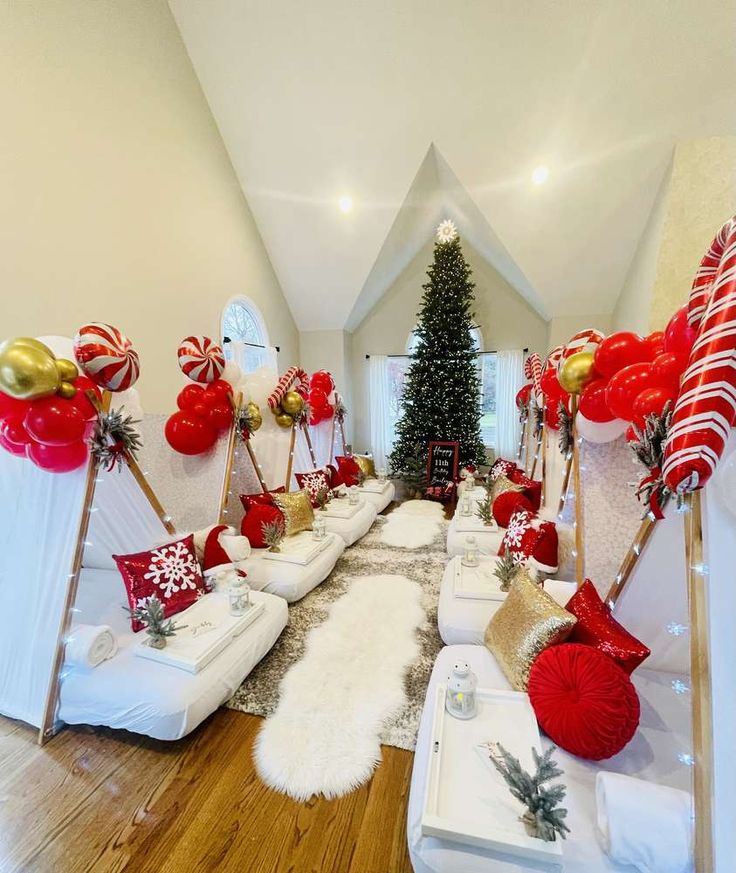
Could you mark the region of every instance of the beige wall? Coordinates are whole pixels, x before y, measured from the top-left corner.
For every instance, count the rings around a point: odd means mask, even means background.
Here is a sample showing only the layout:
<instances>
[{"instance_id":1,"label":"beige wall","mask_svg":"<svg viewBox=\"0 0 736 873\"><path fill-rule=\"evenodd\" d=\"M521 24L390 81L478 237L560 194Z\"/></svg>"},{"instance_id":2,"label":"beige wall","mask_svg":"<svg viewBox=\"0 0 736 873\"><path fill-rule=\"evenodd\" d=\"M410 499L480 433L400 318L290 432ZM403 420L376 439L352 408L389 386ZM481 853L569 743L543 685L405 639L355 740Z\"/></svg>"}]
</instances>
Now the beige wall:
<instances>
[{"instance_id":1,"label":"beige wall","mask_svg":"<svg viewBox=\"0 0 736 873\"><path fill-rule=\"evenodd\" d=\"M336 389L342 396L349 412L345 423L346 437L350 441L352 430L352 403L351 354L352 334L341 330L321 330L317 331L304 331L299 333L300 357L301 365L309 374L322 369L331 372L336 384Z\"/></svg>"},{"instance_id":2,"label":"beige wall","mask_svg":"<svg viewBox=\"0 0 736 873\"><path fill-rule=\"evenodd\" d=\"M415 325L427 268L432 263L434 243L430 239L353 333L351 354L353 399L351 410L355 447L360 450L370 447L370 431L368 415L368 362L365 354L404 354L408 337ZM547 350L548 324L480 255L464 242L463 251L472 270L476 288L476 320L481 330L486 350L525 348L545 354Z\"/></svg>"},{"instance_id":3,"label":"beige wall","mask_svg":"<svg viewBox=\"0 0 736 873\"><path fill-rule=\"evenodd\" d=\"M552 318L549 323L548 340L548 351L558 345L567 343L576 332L590 328L596 329L607 335L611 329L611 314L598 313L596 314L585 314L569 316L561 316Z\"/></svg>"},{"instance_id":4,"label":"beige wall","mask_svg":"<svg viewBox=\"0 0 736 873\"><path fill-rule=\"evenodd\" d=\"M137 386L148 411L170 411L180 382L175 352L179 340L190 332L218 336L221 308L232 295L244 293L260 306L273 343L280 346L280 369L298 361L298 333L165 0L66 0L62 3L26 0L0 5L0 105L3 109L0 148L0 203L2 335L72 334L84 321L103 320L118 326L130 336L141 356L142 372Z\"/></svg>"}]
</instances>

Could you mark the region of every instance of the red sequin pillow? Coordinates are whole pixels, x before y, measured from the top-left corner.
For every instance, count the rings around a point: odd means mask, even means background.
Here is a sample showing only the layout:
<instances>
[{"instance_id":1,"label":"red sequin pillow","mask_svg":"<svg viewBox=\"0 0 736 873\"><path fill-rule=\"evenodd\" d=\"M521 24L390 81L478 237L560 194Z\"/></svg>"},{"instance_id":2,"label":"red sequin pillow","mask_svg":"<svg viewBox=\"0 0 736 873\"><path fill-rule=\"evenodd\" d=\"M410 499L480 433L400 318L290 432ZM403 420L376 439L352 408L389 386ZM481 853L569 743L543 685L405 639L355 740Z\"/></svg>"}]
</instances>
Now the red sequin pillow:
<instances>
[{"instance_id":1,"label":"red sequin pillow","mask_svg":"<svg viewBox=\"0 0 736 873\"><path fill-rule=\"evenodd\" d=\"M572 643L565 643L547 648L535 660L530 672L527 692L540 727L554 743L570 753L585 759L598 760L609 758L623 749L633 737L639 724L640 706L638 695L628 675L608 656L588 646Z\"/></svg>"},{"instance_id":2,"label":"red sequin pillow","mask_svg":"<svg viewBox=\"0 0 736 873\"><path fill-rule=\"evenodd\" d=\"M330 475L329 470L322 468L320 469L303 473L296 473L295 475L300 489L306 490L311 504L314 508L318 506L317 496L321 490L330 490Z\"/></svg>"},{"instance_id":3,"label":"red sequin pillow","mask_svg":"<svg viewBox=\"0 0 736 873\"><path fill-rule=\"evenodd\" d=\"M268 546L263 537L263 525L278 522L285 526L284 516L279 509L272 505L266 504L256 504L247 510L241 522L241 534L247 538L252 548L257 549L267 548Z\"/></svg>"},{"instance_id":4,"label":"red sequin pillow","mask_svg":"<svg viewBox=\"0 0 736 873\"><path fill-rule=\"evenodd\" d=\"M163 605L165 617L173 616L191 605L206 592L203 575L195 551L193 534L185 538L163 545L151 550L127 555L113 555L124 582L130 608L134 609L143 605L145 599L155 594ZM131 618L131 625L134 632L142 630L146 625Z\"/></svg>"},{"instance_id":5,"label":"red sequin pillow","mask_svg":"<svg viewBox=\"0 0 736 873\"><path fill-rule=\"evenodd\" d=\"M336 456L336 460L338 465L338 473L343 483L347 486L357 485L359 473L361 472L360 467L352 456Z\"/></svg>"},{"instance_id":6,"label":"red sequin pillow","mask_svg":"<svg viewBox=\"0 0 736 873\"><path fill-rule=\"evenodd\" d=\"M527 497L521 492L513 491L506 491L499 495L493 502L492 511L494 519L500 528L507 528L511 517L516 511L521 510L531 511L533 508L531 503Z\"/></svg>"},{"instance_id":7,"label":"red sequin pillow","mask_svg":"<svg viewBox=\"0 0 736 873\"><path fill-rule=\"evenodd\" d=\"M596 648L613 659L627 674L631 674L650 654L650 650L613 618L609 608L601 599L592 582L587 578L583 584L567 603L565 608L578 618L569 640Z\"/></svg>"}]
</instances>

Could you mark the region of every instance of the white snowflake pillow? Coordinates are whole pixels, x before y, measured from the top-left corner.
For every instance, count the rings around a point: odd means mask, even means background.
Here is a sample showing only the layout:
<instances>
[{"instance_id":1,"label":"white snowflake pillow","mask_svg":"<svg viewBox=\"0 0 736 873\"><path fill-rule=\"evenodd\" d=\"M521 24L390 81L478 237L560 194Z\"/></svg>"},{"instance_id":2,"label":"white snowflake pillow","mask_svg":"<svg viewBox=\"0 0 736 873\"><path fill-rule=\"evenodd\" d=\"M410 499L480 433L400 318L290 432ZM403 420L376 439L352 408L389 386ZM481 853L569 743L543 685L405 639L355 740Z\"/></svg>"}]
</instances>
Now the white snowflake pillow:
<instances>
[{"instance_id":1,"label":"white snowflake pillow","mask_svg":"<svg viewBox=\"0 0 736 873\"><path fill-rule=\"evenodd\" d=\"M325 467L315 470L303 473L296 473L296 478L300 489L306 490L311 504L313 508L319 506L317 496L321 490L326 490L329 494L330 488L330 473Z\"/></svg>"},{"instance_id":2,"label":"white snowflake pillow","mask_svg":"<svg viewBox=\"0 0 736 873\"><path fill-rule=\"evenodd\" d=\"M165 617L170 617L185 609L206 593L204 579L195 551L193 534L185 538L159 546L151 550L127 555L113 555L124 582L130 608L134 609L142 605L147 598L156 595L163 605ZM136 633L145 627L141 622L131 619L132 630Z\"/></svg>"}]
</instances>

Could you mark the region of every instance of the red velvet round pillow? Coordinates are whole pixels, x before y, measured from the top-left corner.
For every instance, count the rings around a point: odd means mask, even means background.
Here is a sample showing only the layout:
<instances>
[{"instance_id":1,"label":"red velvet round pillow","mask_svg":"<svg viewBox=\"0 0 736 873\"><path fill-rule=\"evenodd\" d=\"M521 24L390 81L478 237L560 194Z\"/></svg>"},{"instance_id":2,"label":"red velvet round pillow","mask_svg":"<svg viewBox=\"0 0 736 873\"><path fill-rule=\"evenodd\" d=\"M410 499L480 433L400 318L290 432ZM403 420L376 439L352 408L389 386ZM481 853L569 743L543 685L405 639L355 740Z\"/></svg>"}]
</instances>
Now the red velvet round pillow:
<instances>
[{"instance_id":1,"label":"red velvet round pillow","mask_svg":"<svg viewBox=\"0 0 736 873\"><path fill-rule=\"evenodd\" d=\"M581 644L564 643L547 648L537 657L530 671L528 690L531 703L540 726L553 742L563 749L579 757L594 760L608 759L623 749L632 738L638 726L640 714L640 706L637 693L627 674L608 656L597 650Z\"/></svg>"},{"instance_id":2,"label":"red velvet round pillow","mask_svg":"<svg viewBox=\"0 0 736 873\"><path fill-rule=\"evenodd\" d=\"M500 528L507 528L512 514L518 510L522 510L532 511L533 507L531 501L521 492L508 490L502 493L494 500L492 507L492 511L494 519Z\"/></svg>"},{"instance_id":3,"label":"red velvet round pillow","mask_svg":"<svg viewBox=\"0 0 736 873\"><path fill-rule=\"evenodd\" d=\"M241 522L241 535L247 538L252 548L257 549L269 547L263 536L263 524L280 522L285 525L283 513L273 505L261 505L255 504L247 511Z\"/></svg>"}]
</instances>

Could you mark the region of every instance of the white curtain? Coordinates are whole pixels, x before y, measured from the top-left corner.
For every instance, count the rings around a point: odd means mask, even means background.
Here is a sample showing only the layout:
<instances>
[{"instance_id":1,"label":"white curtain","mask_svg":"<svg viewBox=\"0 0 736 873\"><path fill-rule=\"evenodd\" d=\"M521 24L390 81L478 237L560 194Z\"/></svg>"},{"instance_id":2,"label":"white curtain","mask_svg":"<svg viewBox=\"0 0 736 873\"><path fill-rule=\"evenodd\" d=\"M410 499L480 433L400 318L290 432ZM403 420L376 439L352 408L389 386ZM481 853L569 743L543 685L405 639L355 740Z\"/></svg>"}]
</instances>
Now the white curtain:
<instances>
[{"instance_id":1,"label":"white curtain","mask_svg":"<svg viewBox=\"0 0 736 873\"><path fill-rule=\"evenodd\" d=\"M515 401L516 395L524 383L524 355L522 350L504 350L497 353L496 409L497 413L496 446L496 456L508 459L515 459L520 435L520 425Z\"/></svg>"},{"instance_id":2,"label":"white curtain","mask_svg":"<svg viewBox=\"0 0 736 873\"><path fill-rule=\"evenodd\" d=\"M376 468L387 468L387 457L391 450L394 438L394 434L389 412L389 393L388 360L387 355L371 355L369 362L369 409L371 436L371 448Z\"/></svg>"}]
</instances>

